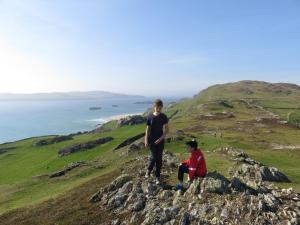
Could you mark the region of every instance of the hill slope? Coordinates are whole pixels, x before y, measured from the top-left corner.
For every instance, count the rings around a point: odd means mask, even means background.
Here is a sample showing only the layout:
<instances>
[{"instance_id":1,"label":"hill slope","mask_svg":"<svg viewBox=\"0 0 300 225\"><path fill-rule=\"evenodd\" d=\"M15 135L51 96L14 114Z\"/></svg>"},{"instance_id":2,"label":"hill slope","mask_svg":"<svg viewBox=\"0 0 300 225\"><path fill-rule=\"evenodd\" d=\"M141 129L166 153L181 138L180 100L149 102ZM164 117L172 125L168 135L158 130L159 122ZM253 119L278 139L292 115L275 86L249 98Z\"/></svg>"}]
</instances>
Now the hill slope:
<instances>
[{"instance_id":1,"label":"hill slope","mask_svg":"<svg viewBox=\"0 0 300 225\"><path fill-rule=\"evenodd\" d=\"M144 124L118 127L116 122L110 122L98 131L74 136L71 140L67 140L44 146L37 146L36 143L41 139L50 139L54 137L43 137L30 139L0 146L3 151L0 155L0 210L3 214L0 218L0 224L11 224L17 221L21 224L87 224L103 223L117 217L110 209L98 208L93 204L88 202L89 197L120 174L125 173L132 173L135 177L138 171L144 171L145 163L138 164L140 158L147 154L147 150L141 147L141 139L135 140L135 144L126 145L118 150L112 150L128 138L141 134L145 129ZM288 177L292 183L264 181L263 187L269 187L269 184L283 188L292 186L296 191L300 191L300 140L298 124L299 106L299 86L288 84L275 84L253 81L241 81L241 82L212 86L192 98L177 103L173 103L166 107L166 112L170 118L171 132L167 140L166 149L175 154L178 161L188 157L184 145L185 141L193 137L197 138L206 158L209 171L217 171L228 179L232 179L232 171L237 171L238 167L246 163L245 158L235 159L226 153L227 149L241 150L260 165L268 167L276 167ZM57 154L59 150L76 144L89 142L104 137L112 137L113 141L95 147L85 151L81 151L61 157ZM166 185L176 185L176 168L168 172L165 167L163 180ZM80 165L58 177L51 178L48 176L65 168L71 168L76 162ZM250 180L248 184L259 191L258 184ZM227 201L232 197L232 193L223 194ZM134 215L129 212L124 214L127 219ZM50 207L52 212L47 216L43 216ZM106 213L108 219L101 217L101 213ZM206 202L200 202L201 207ZM76 198L79 201L73 204ZM210 221L214 218L207 217ZM28 208L20 208L28 205ZM121 215L120 220L124 219Z\"/></svg>"}]
</instances>

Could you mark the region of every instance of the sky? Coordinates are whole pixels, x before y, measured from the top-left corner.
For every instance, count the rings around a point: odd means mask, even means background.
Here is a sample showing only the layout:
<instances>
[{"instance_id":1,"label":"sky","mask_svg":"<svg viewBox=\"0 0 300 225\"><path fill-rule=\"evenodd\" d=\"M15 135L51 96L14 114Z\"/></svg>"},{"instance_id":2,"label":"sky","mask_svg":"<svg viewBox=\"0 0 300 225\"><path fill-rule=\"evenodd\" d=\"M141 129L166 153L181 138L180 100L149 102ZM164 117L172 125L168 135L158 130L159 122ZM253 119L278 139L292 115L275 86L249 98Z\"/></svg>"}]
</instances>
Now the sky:
<instances>
[{"instance_id":1,"label":"sky","mask_svg":"<svg viewBox=\"0 0 300 225\"><path fill-rule=\"evenodd\" d=\"M186 0L96 0L0 0L0 92L21 93L100 90L149 96L190 96L211 85L242 80L262 80L270 82L286 82L300 84L300 0Z\"/></svg>"}]
</instances>

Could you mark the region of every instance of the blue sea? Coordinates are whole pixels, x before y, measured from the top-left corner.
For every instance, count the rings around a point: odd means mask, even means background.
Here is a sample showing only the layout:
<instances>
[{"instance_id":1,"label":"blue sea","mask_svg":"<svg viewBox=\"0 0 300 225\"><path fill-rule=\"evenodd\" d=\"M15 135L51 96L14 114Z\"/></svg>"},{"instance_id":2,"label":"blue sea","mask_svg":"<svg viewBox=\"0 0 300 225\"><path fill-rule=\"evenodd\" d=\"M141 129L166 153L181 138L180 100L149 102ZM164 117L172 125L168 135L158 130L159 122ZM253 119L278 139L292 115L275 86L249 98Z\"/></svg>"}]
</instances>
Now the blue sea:
<instances>
[{"instance_id":1,"label":"blue sea","mask_svg":"<svg viewBox=\"0 0 300 225\"><path fill-rule=\"evenodd\" d=\"M143 99L119 99L109 98L111 99L97 100L72 100L38 101L0 101L0 143L4 143L27 138L30 137L54 134L68 134L83 131L91 130L119 115L136 114L140 114L146 111L152 105L148 104L135 104L136 102L143 101L149 101L150 99L141 98ZM90 110L90 107L101 107L101 110Z\"/></svg>"}]
</instances>

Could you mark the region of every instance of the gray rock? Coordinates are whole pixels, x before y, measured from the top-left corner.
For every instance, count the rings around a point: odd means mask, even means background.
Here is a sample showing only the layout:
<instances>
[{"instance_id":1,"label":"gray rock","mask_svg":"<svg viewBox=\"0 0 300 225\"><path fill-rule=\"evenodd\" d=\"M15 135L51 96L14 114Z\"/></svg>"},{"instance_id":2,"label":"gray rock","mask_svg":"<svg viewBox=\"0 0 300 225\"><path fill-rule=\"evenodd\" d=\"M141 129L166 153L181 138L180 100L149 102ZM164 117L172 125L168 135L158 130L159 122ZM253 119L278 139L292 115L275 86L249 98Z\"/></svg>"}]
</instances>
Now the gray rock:
<instances>
[{"instance_id":1,"label":"gray rock","mask_svg":"<svg viewBox=\"0 0 300 225\"><path fill-rule=\"evenodd\" d=\"M69 140L73 140L73 135L62 135L60 136L56 136L52 138L42 139L38 141L35 144L34 142L34 146L43 146L57 143Z\"/></svg>"},{"instance_id":2,"label":"gray rock","mask_svg":"<svg viewBox=\"0 0 300 225\"><path fill-rule=\"evenodd\" d=\"M128 196L126 195L116 195L115 197L111 198L108 202L108 207L111 208L117 208L123 205L123 204L126 200Z\"/></svg>"},{"instance_id":3,"label":"gray rock","mask_svg":"<svg viewBox=\"0 0 300 225\"><path fill-rule=\"evenodd\" d=\"M132 177L128 175L122 175L120 176L114 180L111 184L106 187L106 191L112 191L120 188L124 186L123 185L133 179L132 178Z\"/></svg>"},{"instance_id":4,"label":"gray rock","mask_svg":"<svg viewBox=\"0 0 300 225\"><path fill-rule=\"evenodd\" d=\"M227 193L230 191L229 186L230 183L229 180L222 175L216 172L210 172L212 173L208 173L206 177L204 178L202 183L204 192L216 193L220 194Z\"/></svg>"},{"instance_id":5,"label":"gray rock","mask_svg":"<svg viewBox=\"0 0 300 225\"><path fill-rule=\"evenodd\" d=\"M149 195L155 195L159 192L158 187L158 186L152 183L147 183L149 184L143 184L142 189L143 187L143 192L148 194Z\"/></svg>"},{"instance_id":6,"label":"gray rock","mask_svg":"<svg viewBox=\"0 0 300 225\"><path fill-rule=\"evenodd\" d=\"M142 184L139 182L138 182L134 185L133 189L133 193L143 193Z\"/></svg>"},{"instance_id":7,"label":"gray rock","mask_svg":"<svg viewBox=\"0 0 300 225\"><path fill-rule=\"evenodd\" d=\"M132 137L129 138L124 141L112 150L114 150L114 151L127 146L144 137L145 135L144 131L143 133L141 133Z\"/></svg>"},{"instance_id":8,"label":"gray rock","mask_svg":"<svg viewBox=\"0 0 300 225\"><path fill-rule=\"evenodd\" d=\"M121 223L122 222L118 219L117 219L113 221L112 221L111 225L120 225Z\"/></svg>"},{"instance_id":9,"label":"gray rock","mask_svg":"<svg viewBox=\"0 0 300 225\"><path fill-rule=\"evenodd\" d=\"M93 203L101 201L102 197L103 196L102 191L98 191L97 193L93 194L89 200L89 202Z\"/></svg>"},{"instance_id":10,"label":"gray rock","mask_svg":"<svg viewBox=\"0 0 300 225\"><path fill-rule=\"evenodd\" d=\"M69 146L63 148L59 150L58 154L61 156L65 156L79 151L83 151L94 148L95 147L104 144L113 140L113 138L111 137L103 137L105 138L100 138L96 140L83 143L76 144Z\"/></svg>"},{"instance_id":11,"label":"gray rock","mask_svg":"<svg viewBox=\"0 0 300 225\"><path fill-rule=\"evenodd\" d=\"M228 218L228 213L229 215L228 210L227 208L223 208L221 212L221 215L220 216L225 219Z\"/></svg>"},{"instance_id":12,"label":"gray rock","mask_svg":"<svg viewBox=\"0 0 300 225\"><path fill-rule=\"evenodd\" d=\"M130 181L126 183L119 189L118 193L123 194L128 194L132 191L133 187L133 182Z\"/></svg>"},{"instance_id":13,"label":"gray rock","mask_svg":"<svg viewBox=\"0 0 300 225\"><path fill-rule=\"evenodd\" d=\"M188 189L185 194L185 196L189 195L190 196L194 196L199 194L200 192L200 188L201 190L200 186L201 182L201 178L195 178L191 184L190 185Z\"/></svg>"},{"instance_id":14,"label":"gray rock","mask_svg":"<svg viewBox=\"0 0 300 225\"><path fill-rule=\"evenodd\" d=\"M162 191L163 192L159 195L159 199L162 200L167 200L173 197L173 192L169 190L166 190Z\"/></svg>"},{"instance_id":15,"label":"gray rock","mask_svg":"<svg viewBox=\"0 0 300 225\"><path fill-rule=\"evenodd\" d=\"M142 217L143 216L139 213L135 213L137 212L133 213L133 215L130 220L130 223L133 224L139 224Z\"/></svg>"},{"instance_id":16,"label":"gray rock","mask_svg":"<svg viewBox=\"0 0 300 225\"><path fill-rule=\"evenodd\" d=\"M136 125L141 124L146 122L147 118L141 115L135 115L133 116L129 116L125 118L120 119L117 123L118 127L126 126L127 125L131 126L132 125Z\"/></svg>"},{"instance_id":17,"label":"gray rock","mask_svg":"<svg viewBox=\"0 0 300 225\"><path fill-rule=\"evenodd\" d=\"M257 191L254 189L248 186L244 183L240 181L241 180L236 177L234 177L231 182L229 186L232 192L244 192L248 194L257 194Z\"/></svg>"},{"instance_id":18,"label":"gray rock","mask_svg":"<svg viewBox=\"0 0 300 225\"><path fill-rule=\"evenodd\" d=\"M262 166L261 168L260 166L260 171L262 178L262 180L267 181L284 182L291 182L286 175L285 175L276 168L274 167L270 167Z\"/></svg>"},{"instance_id":19,"label":"gray rock","mask_svg":"<svg viewBox=\"0 0 300 225\"><path fill-rule=\"evenodd\" d=\"M172 219L174 219L176 217L180 210L179 207L178 207L174 206L176 207L172 207L164 208L163 210L163 214L160 221L164 223L171 220Z\"/></svg>"},{"instance_id":20,"label":"gray rock","mask_svg":"<svg viewBox=\"0 0 300 225\"><path fill-rule=\"evenodd\" d=\"M85 164L83 161L78 161L80 162L73 162L69 164L62 170L61 170L49 175L49 178L53 178L63 176L68 172L72 170Z\"/></svg>"},{"instance_id":21,"label":"gray rock","mask_svg":"<svg viewBox=\"0 0 300 225\"><path fill-rule=\"evenodd\" d=\"M144 209L146 203L145 198L141 197L140 197L134 204L132 208L134 212L135 211L140 211Z\"/></svg>"}]
</instances>

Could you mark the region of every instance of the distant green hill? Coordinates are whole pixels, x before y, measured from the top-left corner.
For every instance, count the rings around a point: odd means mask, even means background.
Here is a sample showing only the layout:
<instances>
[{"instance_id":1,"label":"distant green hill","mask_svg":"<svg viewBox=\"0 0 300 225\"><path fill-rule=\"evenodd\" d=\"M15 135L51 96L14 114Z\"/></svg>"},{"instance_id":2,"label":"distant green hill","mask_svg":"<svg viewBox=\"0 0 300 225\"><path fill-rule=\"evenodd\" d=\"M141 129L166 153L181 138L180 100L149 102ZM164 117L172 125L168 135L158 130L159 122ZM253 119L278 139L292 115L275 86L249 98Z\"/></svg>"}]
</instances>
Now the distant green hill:
<instances>
[{"instance_id":1,"label":"distant green hill","mask_svg":"<svg viewBox=\"0 0 300 225\"><path fill-rule=\"evenodd\" d=\"M100 99L119 98L127 98L138 99L142 99L145 97L143 96L135 95L131 95L101 91L90 91L82 92L78 91L74 91L72 92L64 92L42 93L24 94L4 93L0 93L0 101L4 101L25 100L83 100Z\"/></svg>"},{"instance_id":2,"label":"distant green hill","mask_svg":"<svg viewBox=\"0 0 300 225\"><path fill-rule=\"evenodd\" d=\"M269 99L278 98L284 98L291 99L298 98L299 101L300 93L300 87L294 84L282 83L270 83L259 81L240 81L233 83L221 84L212 86L200 92L196 97L202 100L208 101L216 99L243 99L241 98L250 99L258 99L265 98Z\"/></svg>"}]
</instances>

